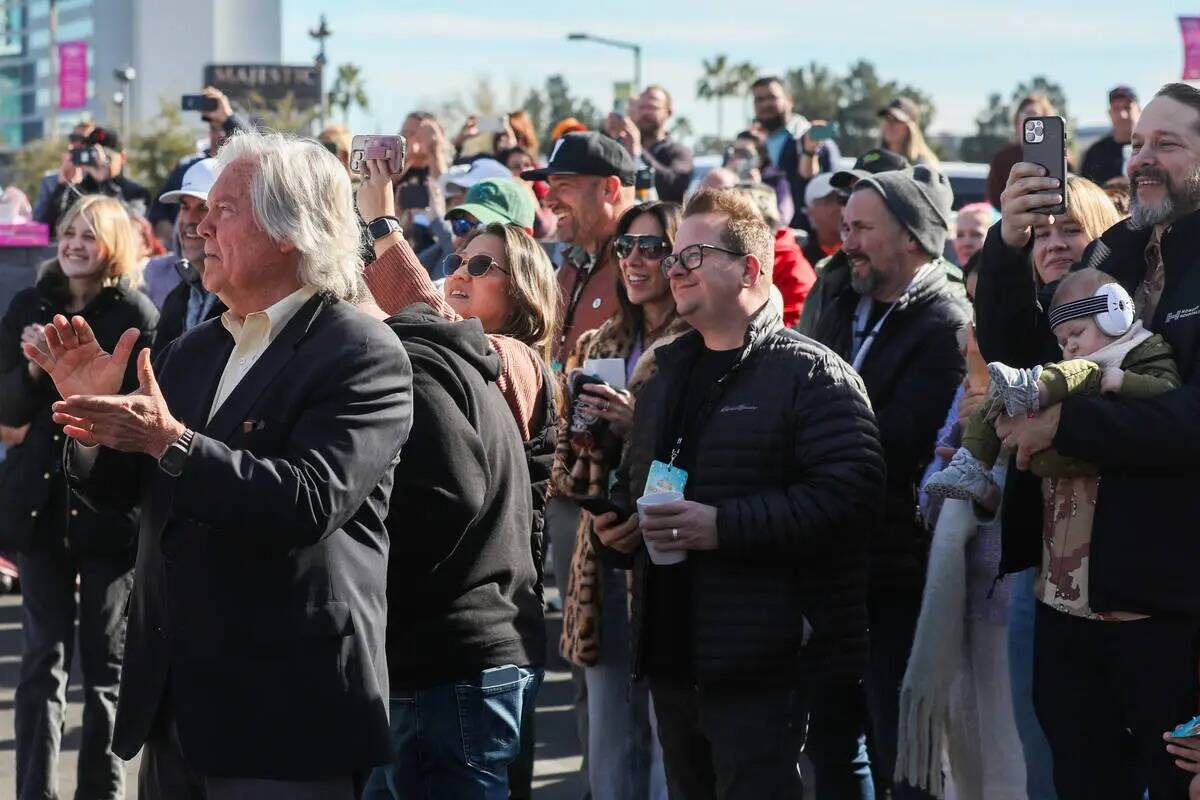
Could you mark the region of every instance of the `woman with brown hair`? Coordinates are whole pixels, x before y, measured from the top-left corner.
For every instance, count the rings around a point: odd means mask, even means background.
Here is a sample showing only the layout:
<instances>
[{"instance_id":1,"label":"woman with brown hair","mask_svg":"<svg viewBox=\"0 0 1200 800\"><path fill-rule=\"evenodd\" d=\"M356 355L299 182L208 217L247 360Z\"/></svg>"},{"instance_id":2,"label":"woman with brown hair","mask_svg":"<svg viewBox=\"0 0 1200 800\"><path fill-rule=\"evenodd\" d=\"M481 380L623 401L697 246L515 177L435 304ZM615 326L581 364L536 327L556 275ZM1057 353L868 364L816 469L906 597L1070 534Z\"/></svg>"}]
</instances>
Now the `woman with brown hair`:
<instances>
[{"instance_id":1,"label":"woman with brown hair","mask_svg":"<svg viewBox=\"0 0 1200 800\"><path fill-rule=\"evenodd\" d=\"M938 158L926 142L920 126L920 109L914 101L906 97L901 97L894 100L877 113L880 120L881 146L885 149L905 157L912 165L923 164L936 169L940 163Z\"/></svg>"},{"instance_id":2,"label":"woman with brown hair","mask_svg":"<svg viewBox=\"0 0 1200 800\"><path fill-rule=\"evenodd\" d=\"M572 428L572 414L562 415L552 479L556 493L570 497L608 495L609 480L631 428L636 392L656 370L654 351L690 328L677 314L670 286L661 268L662 259L671 252L682 212L678 204L662 202L632 207L619 220L614 241L620 267L617 283L619 311L601 327L581 335L567 364L567 372L594 359L621 359L626 388L617 388L601 383L585 383L573 401L572 412L607 423L607 433L590 447ZM651 729L648 692L644 685L628 687L630 636L627 571L600 564L590 542L591 513L581 511L564 604L560 652L569 662L585 668L589 722L588 760L590 789L595 800L663 798L662 755Z\"/></svg>"},{"instance_id":3,"label":"woman with brown hair","mask_svg":"<svg viewBox=\"0 0 1200 800\"><path fill-rule=\"evenodd\" d=\"M49 377L23 353L23 344L47 349L42 329L57 317L80 317L89 324L101 349L126 356L151 342L158 315L150 299L137 290L141 246L128 215L117 199L92 194L70 207L59 224L57 257L43 265L35 286L16 294L0 324L0 425L30 425L25 441L10 449L0 475L0 530L5 548L17 549L23 594L22 613L23 652L15 700L17 797L54 797L77 622L80 662L83 679L83 712L77 783L83 795L99 798L124 798L125 765L110 750L125 637L124 607L131 588L136 522L134 514L100 514L83 505L69 490L62 466L65 437L52 420L52 404L60 397ZM131 363L122 389L127 392L137 386Z\"/></svg>"}]
</instances>

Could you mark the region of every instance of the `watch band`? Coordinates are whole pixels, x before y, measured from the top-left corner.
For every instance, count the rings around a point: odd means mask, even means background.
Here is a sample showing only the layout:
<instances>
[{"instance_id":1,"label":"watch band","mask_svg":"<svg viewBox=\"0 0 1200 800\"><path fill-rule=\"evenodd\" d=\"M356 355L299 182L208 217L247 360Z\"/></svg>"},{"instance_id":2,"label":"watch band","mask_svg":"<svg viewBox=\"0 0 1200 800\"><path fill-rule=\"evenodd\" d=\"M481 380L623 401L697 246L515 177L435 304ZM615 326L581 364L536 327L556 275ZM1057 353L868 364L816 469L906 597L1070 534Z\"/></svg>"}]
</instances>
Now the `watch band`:
<instances>
[{"instance_id":1,"label":"watch band","mask_svg":"<svg viewBox=\"0 0 1200 800\"><path fill-rule=\"evenodd\" d=\"M184 433L168 447L158 461L160 468L169 475L173 477L179 477L182 473L185 462L195 435L194 431L190 429L185 429Z\"/></svg>"},{"instance_id":2,"label":"watch band","mask_svg":"<svg viewBox=\"0 0 1200 800\"><path fill-rule=\"evenodd\" d=\"M367 230L373 242L394 232L402 233L403 229L399 219L394 216L382 216L373 220L366 225Z\"/></svg>"}]
</instances>

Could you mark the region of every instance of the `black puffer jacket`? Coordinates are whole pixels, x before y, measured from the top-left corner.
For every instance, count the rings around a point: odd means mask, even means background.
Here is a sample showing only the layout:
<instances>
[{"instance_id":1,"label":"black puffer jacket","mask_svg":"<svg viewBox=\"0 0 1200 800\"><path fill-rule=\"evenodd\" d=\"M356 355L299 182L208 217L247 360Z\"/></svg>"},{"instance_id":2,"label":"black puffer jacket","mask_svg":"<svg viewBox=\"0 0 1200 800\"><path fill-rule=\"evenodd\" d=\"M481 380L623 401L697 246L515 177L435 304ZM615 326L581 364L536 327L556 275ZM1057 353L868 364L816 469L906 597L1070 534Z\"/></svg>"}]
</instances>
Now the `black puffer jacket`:
<instances>
[{"instance_id":1,"label":"black puffer jacket","mask_svg":"<svg viewBox=\"0 0 1200 800\"><path fill-rule=\"evenodd\" d=\"M36 381L31 377L21 347L22 331L31 324L48 324L56 314L66 314L66 282L56 262L45 265L37 285L17 293L0 323L0 424L15 426L30 424L30 431L22 444L11 449L0 468L0 544L20 551L68 548L80 554L113 554L132 551L137 522L134 514L96 514L70 493L61 467L65 436L51 418L51 404L61 398L50 379L44 375ZM151 344L158 315L151 301L144 294L123 284L105 288L78 314L89 322L101 347L111 352L121 334L131 327L143 331L135 352ZM135 359L131 358L122 392L136 388Z\"/></svg>"},{"instance_id":2,"label":"black puffer jacket","mask_svg":"<svg viewBox=\"0 0 1200 800\"><path fill-rule=\"evenodd\" d=\"M794 685L799 681L859 676L866 663L866 538L877 519L884 482L882 451L865 388L849 367L825 348L783 327L779 313L768 303L751 322L740 359L718 390L718 400L697 433L694 465L686 489L687 499L717 507L719 546L714 552L689 552L691 670L698 682L716 684ZM700 333L690 332L657 351L659 369L639 393L633 430L610 497L621 507L631 509L644 488L651 460L667 460L671 446L671 416L692 364L704 347ZM604 559L634 568L633 674L640 678L644 639L643 620L648 557L643 547L630 559L606 549L592 536ZM805 617L814 628L808 646L803 646Z\"/></svg>"},{"instance_id":3,"label":"black puffer jacket","mask_svg":"<svg viewBox=\"0 0 1200 800\"><path fill-rule=\"evenodd\" d=\"M957 332L967 324L970 315L957 287L948 280L944 265L939 261L898 301L875 338L859 370L875 411L887 464L888 475L884 525L871 540L872 605L888 602L893 591L921 592L929 537L918 507L918 484L933 454L936 435L966 371L965 359L959 349ZM827 302L814 328L813 337L852 363L854 314L861 296L851 287L849 268L834 274Z\"/></svg>"},{"instance_id":4,"label":"black puffer jacket","mask_svg":"<svg viewBox=\"0 0 1200 800\"><path fill-rule=\"evenodd\" d=\"M1165 287L1148 329L1163 336L1171 346L1185 384L1179 389L1144 400L1119 400L1103 396L1071 398L1064 402L1053 446L1061 454L1098 463L1101 472L1089 565L1089 601L1096 611L1129 611L1161 616L1200 617L1200 586L1195 579L1195 565L1200 562L1200 539L1195 533L1200 511L1200 460L1200 330L1200 212L1194 212L1171 224L1160 241L1165 273ZM1055 286L1037 289L1026 253L1005 246L995 225L985 241L977 294L979 348L985 358L1026 366L1062 359L1044 314ZM1036 477L1010 469L1004 497L1002 570L1015 571L1041 563L1041 505ZM1144 277L1149 230L1134 230L1123 220L1090 244L1076 268L1091 267L1110 273L1132 294Z\"/></svg>"}]
</instances>

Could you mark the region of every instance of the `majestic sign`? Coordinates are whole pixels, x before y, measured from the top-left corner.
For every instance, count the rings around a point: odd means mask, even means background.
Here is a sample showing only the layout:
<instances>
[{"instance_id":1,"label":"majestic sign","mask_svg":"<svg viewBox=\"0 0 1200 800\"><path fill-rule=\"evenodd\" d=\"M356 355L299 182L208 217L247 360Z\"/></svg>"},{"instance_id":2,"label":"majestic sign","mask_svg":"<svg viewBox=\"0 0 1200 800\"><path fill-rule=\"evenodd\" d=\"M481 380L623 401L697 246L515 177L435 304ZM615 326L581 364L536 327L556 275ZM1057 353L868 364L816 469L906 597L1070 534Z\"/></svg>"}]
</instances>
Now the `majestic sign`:
<instances>
[{"instance_id":1,"label":"majestic sign","mask_svg":"<svg viewBox=\"0 0 1200 800\"><path fill-rule=\"evenodd\" d=\"M322 96L322 73L320 68L313 65L233 64L209 64L204 69L204 84L213 86L223 92L237 105L252 107L259 104L274 105L289 95L293 97L296 109L303 110L321 105Z\"/></svg>"},{"instance_id":2,"label":"majestic sign","mask_svg":"<svg viewBox=\"0 0 1200 800\"><path fill-rule=\"evenodd\" d=\"M86 108L88 100L87 93L89 73L88 64L88 45L86 41L59 42L58 47L59 68L58 73L58 107L62 110L68 110Z\"/></svg>"}]
</instances>

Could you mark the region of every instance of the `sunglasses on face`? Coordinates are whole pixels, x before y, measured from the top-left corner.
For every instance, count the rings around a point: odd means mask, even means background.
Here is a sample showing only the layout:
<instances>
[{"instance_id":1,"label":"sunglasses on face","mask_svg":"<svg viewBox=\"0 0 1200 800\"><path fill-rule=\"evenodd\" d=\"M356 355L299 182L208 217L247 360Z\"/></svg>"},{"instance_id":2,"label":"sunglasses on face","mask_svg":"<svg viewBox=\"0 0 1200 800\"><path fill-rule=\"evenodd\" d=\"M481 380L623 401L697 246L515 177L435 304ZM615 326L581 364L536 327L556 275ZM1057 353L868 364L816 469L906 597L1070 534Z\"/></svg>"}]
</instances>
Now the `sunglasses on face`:
<instances>
[{"instance_id":1,"label":"sunglasses on face","mask_svg":"<svg viewBox=\"0 0 1200 800\"><path fill-rule=\"evenodd\" d=\"M625 234L620 236L615 240L614 249L619 258L628 258L636 247L643 258L650 260L660 260L671 252L671 245L664 237L655 235L637 235Z\"/></svg>"},{"instance_id":2,"label":"sunglasses on face","mask_svg":"<svg viewBox=\"0 0 1200 800\"><path fill-rule=\"evenodd\" d=\"M458 254L450 254L442 261L444 275L448 277L456 273L465 265L469 276L476 278L481 278L494 268L507 274L507 270L499 266L491 256L484 254L479 254L466 258Z\"/></svg>"},{"instance_id":3,"label":"sunglasses on face","mask_svg":"<svg viewBox=\"0 0 1200 800\"><path fill-rule=\"evenodd\" d=\"M713 250L737 257L742 257L747 255L721 247L702 243L686 247L676 255L669 255L662 259L661 268L664 276L668 276L671 269L677 264L683 267L686 271L691 272L701 267L703 263L705 250Z\"/></svg>"},{"instance_id":4,"label":"sunglasses on face","mask_svg":"<svg viewBox=\"0 0 1200 800\"><path fill-rule=\"evenodd\" d=\"M453 235L457 237L461 237L465 236L480 225L479 221L460 216L455 218L450 221L450 225Z\"/></svg>"}]
</instances>

